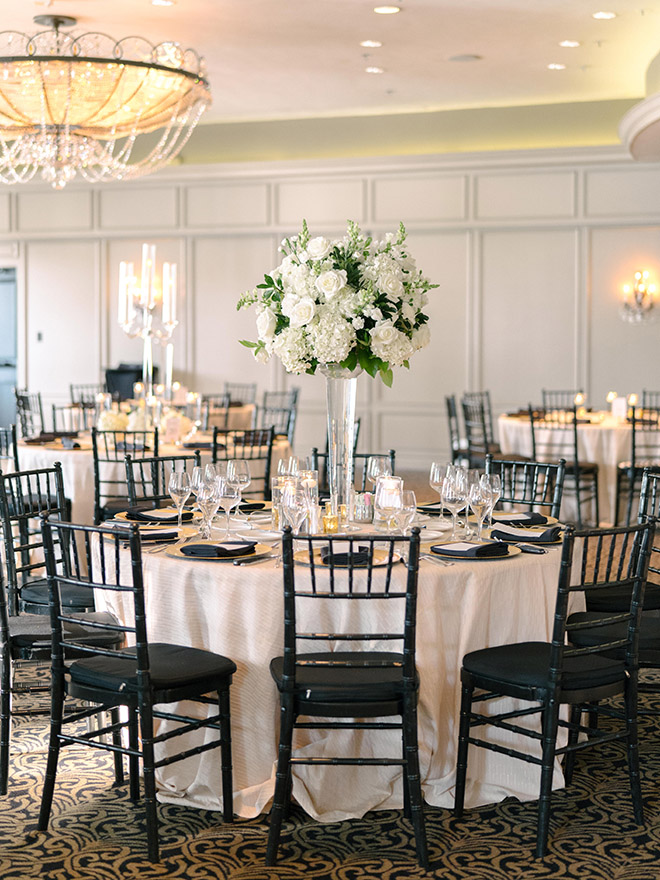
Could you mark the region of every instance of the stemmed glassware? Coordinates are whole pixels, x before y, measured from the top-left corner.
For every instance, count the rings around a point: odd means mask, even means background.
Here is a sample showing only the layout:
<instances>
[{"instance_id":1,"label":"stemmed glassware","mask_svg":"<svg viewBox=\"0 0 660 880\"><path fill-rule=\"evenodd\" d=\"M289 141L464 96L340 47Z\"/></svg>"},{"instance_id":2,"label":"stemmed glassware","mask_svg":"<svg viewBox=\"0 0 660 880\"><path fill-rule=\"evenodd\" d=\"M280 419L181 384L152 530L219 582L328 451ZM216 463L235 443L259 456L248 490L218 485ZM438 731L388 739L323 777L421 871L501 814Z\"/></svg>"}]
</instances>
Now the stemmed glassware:
<instances>
[{"instance_id":1,"label":"stemmed glassware","mask_svg":"<svg viewBox=\"0 0 660 880\"><path fill-rule=\"evenodd\" d=\"M190 477L188 473L184 471L172 471L169 478L168 487L168 491L173 501L178 513L178 528L182 529L182 514L185 503L191 493L191 486Z\"/></svg>"},{"instance_id":2,"label":"stemmed glassware","mask_svg":"<svg viewBox=\"0 0 660 880\"><path fill-rule=\"evenodd\" d=\"M211 522L218 509L221 499L221 490L220 483L222 478L214 478L213 480L203 481L199 487L197 493L197 502L202 514L202 522L199 531L200 537L206 539L210 539L211 529Z\"/></svg>"},{"instance_id":3,"label":"stemmed glassware","mask_svg":"<svg viewBox=\"0 0 660 880\"><path fill-rule=\"evenodd\" d=\"M443 463L434 460L431 465L429 477L429 485L439 496L442 502L442 486L446 471L448 466Z\"/></svg>"},{"instance_id":4,"label":"stemmed glassware","mask_svg":"<svg viewBox=\"0 0 660 880\"><path fill-rule=\"evenodd\" d=\"M484 474L481 478L481 483L486 486L490 493L490 505L487 514L489 525L492 526L492 517L493 511L497 502L501 496L501 477L497 474Z\"/></svg>"},{"instance_id":5,"label":"stemmed glassware","mask_svg":"<svg viewBox=\"0 0 660 880\"><path fill-rule=\"evenodd\" d=\"M396 518L403 506L403 481L400 477L386 476L381 476L376 484L374 499L374 511L375 515L374 522L385 523L388 535L390 533L392 526L397 524Z\"/></svg>"},{"instance_id":6,"label":"stemmed glassware","mask_svg":"<svg viewBox=\"0 0 660 880\"><path fill-rule=\"evenodd\" d=\"M417 507L416 494L411 490L402 490L402 505L395 515L395 519L397 527L400 531L403 537L407 530L411 525L416 515Z\"/></svg>"},{"instance_id":7,"label":"stemmed glassware","mask_svg":"<svg viewBox=\"0 0 660 880\"><path fill-rule=\"evenodd\" d=\"M249 463L247 460L232 459L227 462L227 479L231 482L239 486L239 500L238 504L239 508L242 500L242 492L246 490L251 482L251 477ZM248 516L242 516L239 511L236 518L248 520Z\"/></svg>"},{"instance_id":8,"label":"stemmed glassware","mask_svg":"<svg viewBox=\"0 0 660 880\"><path fill-rule=\"evenodd\" d=\"M287 522L291 527L294 534L299 532L308 510L308 497L305 488L299 480L292 479L285 484L281 489L281 510L284 517Z\"/></svg>"},{"instance_id":9,"label":"stemmed glassware","mask_svg":"<svg viewBox=\"0 0 660 880\"><path fill-rule=\"evenodd\" d=\"M468 499L468 492L467 473L464 468L453 466L449 466L442 485L442 505L451 511L452 517L452 531L450 539L457 540L458 513L466 507Z\"/></svg>"},{"instance_id":10,"label":"stemmed glassware","mask_svg":"<svg viewBox=\"0 0 660 880\"><path fill-rule=\"evenodd\" d=\"M221 540L226 540L229 536L230 514L231 510L239 504L241 490L238 484L225 477L218 477L217 482L219 489L219 506L222 508L226 515L225 532Z\"/></svg>"},{"instance_id":11,"label":"stemmed glassware","mask_svg":"<svg viewBox=\"0 0 660 880\"><path fill-rule=\"evenodd\" d=\"M492 499L490 487L480 480L470 485L468 499L470 508L477 519L477 540L481 542L484 518L492 507Z\"/></svg>"},{"instance_id":12,"label":"stemmed glassware","mask_svg":"<svg viewBox=\"0 0 660 880\"><path fill-rule=\"evenodd\" d=\"M367 479L374 487L381 476L392 476L391 462L389 456L374 455L368 457L366 468L367 468L366 475Z\"/></svg>"},{"instance_id":13,"label":"stemmed glassware","mask_svg":"<svg viewBox=\"0 0 660 880\"><path fill-rule=\"evenodd\" d=\"M191 492L197 501L198 492L204 481L204 477L203 468L199 466L194 466L191 473L190 480ZM199 504L197 504L198 508Z\"/></svg>"}]
</instances>

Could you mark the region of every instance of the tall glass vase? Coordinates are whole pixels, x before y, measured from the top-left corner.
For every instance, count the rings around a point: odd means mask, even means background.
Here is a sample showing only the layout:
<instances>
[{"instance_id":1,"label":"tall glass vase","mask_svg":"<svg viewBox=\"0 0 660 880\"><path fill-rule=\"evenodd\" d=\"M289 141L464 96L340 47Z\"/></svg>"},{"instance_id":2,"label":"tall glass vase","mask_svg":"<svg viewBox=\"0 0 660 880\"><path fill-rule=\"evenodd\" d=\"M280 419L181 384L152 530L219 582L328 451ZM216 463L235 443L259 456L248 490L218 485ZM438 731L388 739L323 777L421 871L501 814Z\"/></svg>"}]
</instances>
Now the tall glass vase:
<instances>
[{"instance_id":1,"label":"tall glass vase","mask_svg":"<svg viewBox=\"0 0 660 880\"><path fill-rule=\"evenodd\" d=\"M328 434L328 476L333 513L339 513L341 505L349 506L353 481L355 424L357 381L361 368L351 371L334 363L320 366L321 371L326 378Z\"/></svg>"}]
</instances>

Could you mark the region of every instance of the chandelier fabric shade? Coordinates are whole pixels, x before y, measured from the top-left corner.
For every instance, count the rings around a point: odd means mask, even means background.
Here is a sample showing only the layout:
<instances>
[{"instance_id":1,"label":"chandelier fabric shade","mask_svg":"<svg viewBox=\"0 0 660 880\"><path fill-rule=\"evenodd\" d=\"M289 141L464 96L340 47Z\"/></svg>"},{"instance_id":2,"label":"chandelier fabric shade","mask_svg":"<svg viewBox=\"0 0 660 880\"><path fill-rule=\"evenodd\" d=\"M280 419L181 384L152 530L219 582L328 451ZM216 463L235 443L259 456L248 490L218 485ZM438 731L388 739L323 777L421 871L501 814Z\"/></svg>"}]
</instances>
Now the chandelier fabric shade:
<instances>
[{"instance_id":1,"label":"chandelier fabric shade","mask_svg":"<svg viewBox=\"0 0 660 880\"><path fill-rule=\"evenodd\" d=\"M182 149L211 99L209 87L204 75L204 61L193 49L183 50L175 41L154 45L141 37L129 37L117 42L102 33L86 33L76 37L61 32L60 26L75 22L71 19L43 16L52 21L53 29L30 36L16 32L0 32L0 181L17 184L32 179L37 172L58 189L79 175L89 181L129 180L152 172L165 165ZM144 135L152 135L146 147L138 140Z\"/></svg>"}]
</instances>

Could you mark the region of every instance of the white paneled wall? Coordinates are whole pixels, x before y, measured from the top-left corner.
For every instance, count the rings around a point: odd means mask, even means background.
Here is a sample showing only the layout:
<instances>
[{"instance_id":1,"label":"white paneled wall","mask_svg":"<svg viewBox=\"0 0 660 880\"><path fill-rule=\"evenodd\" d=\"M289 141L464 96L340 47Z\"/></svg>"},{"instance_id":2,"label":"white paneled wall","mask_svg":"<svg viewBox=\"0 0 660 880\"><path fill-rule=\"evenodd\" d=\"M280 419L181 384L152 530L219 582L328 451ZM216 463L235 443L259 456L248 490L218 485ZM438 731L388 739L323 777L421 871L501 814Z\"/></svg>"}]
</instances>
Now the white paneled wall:
<instances>
[{"instance_id":1,"label":"white paneled wall","mask_svg":"<svg viewBox=\"0 0 660 880\"><path fill-rule=\"evenodd\" d=\"M425 466L431 458L448 454L444 395L470 388L489 388L498 411L538 401L541 388L584 386L596 407L610 388L622 393L660 386L656 368L660 324L632 327L619 319L621 288L637 268L648 268L660 282L660 168L636 165L615 148L343 161L243 164L177 169L126 185L72 186L60 193L33 185L0 191L0 265L17 265L20 297L20 380L44 394L48 402L65 399L69 382L97 381L106 365L141 360L141 342L127 339L116 324L116 292L119 260L139 261L142 241L155 242L158 262L177 261L181 280L180 325L175 336L175 374L189 387L204 391L220 390L224 380L257 381L261 389L300 385L302 392L296 444L300 453L323 443L325 401L323 378L286 376L276 362L260 366L237 340L255 337L253 312L236 312L236 299L278 263L277 244L306 218L314 234L341 235L349 218L360 221L365 230L379 236L405 221L412 251L424 272L440 285L429 302L433 343L413 358L410 371L398 370L392 390L365 376L359 382L362 450L395 449L401 466Z\"/></svg>"}]
</instances>

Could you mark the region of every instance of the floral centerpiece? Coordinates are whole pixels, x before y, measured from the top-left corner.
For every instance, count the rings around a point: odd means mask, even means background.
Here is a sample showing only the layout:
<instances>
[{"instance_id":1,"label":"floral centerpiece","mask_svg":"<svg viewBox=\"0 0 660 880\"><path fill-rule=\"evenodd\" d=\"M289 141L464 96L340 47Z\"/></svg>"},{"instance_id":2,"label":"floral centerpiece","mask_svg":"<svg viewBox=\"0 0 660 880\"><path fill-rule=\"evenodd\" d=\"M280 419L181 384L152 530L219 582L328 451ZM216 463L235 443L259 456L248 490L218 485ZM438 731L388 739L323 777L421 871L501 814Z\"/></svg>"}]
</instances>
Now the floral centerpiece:
<instances>
[{"instance_id":1,"label":"floral centerpiece","mask_svg":"<svg viewBox=\"0 0 660 880\"><path fill-rule=\"evenodd\" d=\"M267 362L273 354L280 359L286 371L293 374L323 372L326 377L328 412L328 469L331 499L336 510L350 503L353 475L353 447L357 375L363 370L373 377L379 375L384 384L391 387L394 367L408 367L411 355L429 343L428 317L424 312L428 291L435 287L417 268L406 247L406 229L400 224L398 234L387 234L381 242L365 236L356 222L349 222L346 235L336 240L311 236L305 221L299 235L284 239L281 245L282 261L254 290L246 292L238 301L238 309L256 305L258 341L241 340L260 362Z\"/></svg>"},{"instance_id":2,"label":"floral centerpiece","mask_svg":"<svg viewBox=\"0 0 660 880\"><path fill-rule=\"evenodd\" d=\"M378 374L387 386L393 383L392 367L407 366L412 354L429 343L428 316L423 312L429 290L437 286L429 282L416 267L406 248L406 229L400 224L398 235L387 234L382 242L365 237L356 223L349 221L347 235L337 240L311 236L305 221L301 233L283 241L279 249L284 255L282 262L255 289L244 294L239 301L238 309L256 304L258 342L240 341L252 349L256 360L266 363L274 353L289 373L315 373L319 365L334 363L352 371L359 367L374 377Z\"/></svg>"},{"instance_id":3,"label":"floral centerpiece","mask_svg":"<svg viewBox=\"0 0 660 880\"><path fill-rule=\"evenodd\" d=\"M96 425L97 430L102 431L125 431L128 427L128 416L124 413L118 412L111 409L102 410L98 417Z\"/></svg>"}]
</instances>

